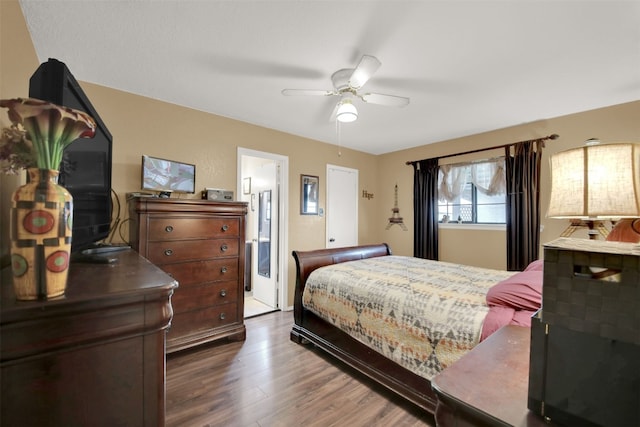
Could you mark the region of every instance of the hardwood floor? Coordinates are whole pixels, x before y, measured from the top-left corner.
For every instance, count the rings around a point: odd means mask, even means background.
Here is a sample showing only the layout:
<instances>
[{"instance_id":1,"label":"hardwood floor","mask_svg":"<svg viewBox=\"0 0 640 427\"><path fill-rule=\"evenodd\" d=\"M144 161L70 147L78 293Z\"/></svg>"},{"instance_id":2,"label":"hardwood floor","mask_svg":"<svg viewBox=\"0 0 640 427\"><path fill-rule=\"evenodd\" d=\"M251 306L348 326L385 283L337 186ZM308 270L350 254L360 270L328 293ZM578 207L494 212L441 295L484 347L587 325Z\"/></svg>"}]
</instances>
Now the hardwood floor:
<instances>
[{"instance_id":1,"label":"hardwood floor","mask_svg":"<svg viewBox=\"0 0 640 427\"><path fill-rule=\"evenodd\" d=\"M281 426L285 427L300 426L435 426L432 416L368 380L355 371L310 346L301 346L290 341L289 334L293 321L293 312L278 312L246 319L247 337L246 342L229 342L201 347L169 355L167 359L167 399L166 426Z\"/></svg>"}]
</instances>

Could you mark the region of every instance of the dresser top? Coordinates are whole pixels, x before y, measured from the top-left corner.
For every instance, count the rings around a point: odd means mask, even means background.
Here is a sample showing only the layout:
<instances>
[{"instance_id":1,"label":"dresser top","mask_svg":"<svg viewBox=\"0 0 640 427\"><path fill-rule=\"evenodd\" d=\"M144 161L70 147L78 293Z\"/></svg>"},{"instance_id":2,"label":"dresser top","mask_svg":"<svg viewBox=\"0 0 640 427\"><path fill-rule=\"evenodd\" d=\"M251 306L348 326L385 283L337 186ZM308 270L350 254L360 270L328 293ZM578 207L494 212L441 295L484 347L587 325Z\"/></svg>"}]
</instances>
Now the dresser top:
<instances>
[{"instance_id":1,"label":"dresser top","mask_svg":"<svg viewBox=\"0 0 640 427\"><path fill-rule=\"evenodd\" d=\"M180 199L147 197L135 197L128 200L129 207L138 213L169 212L173 213L180 212L211 212L223 215L246 215L247 211L247 203L235 201L233 202L226 202L195 199Z\"/></svg>"},{"instance_id":2,"label":"dresser top","mask_svg":"<svg viewBox=\"0 0 640 427\"><path fill-rule=\"evenodd\" d=\"M50 299L46 301L17 301L13 289L10 268L3 268L2 273L2 282L0 298L0 323L4 324L18 318L23 319L30 316L37 317L47 316L49 312L75 306L78 309L94 306L119 304L128 299L144 299L153 294L164 294L171 293L179 285L174 279L132 249L107 255L116 261L108 264L104 263L93 264L89 263L71 263L69 270L68 284L64 296Z\"/></svg>"}]
</instances>

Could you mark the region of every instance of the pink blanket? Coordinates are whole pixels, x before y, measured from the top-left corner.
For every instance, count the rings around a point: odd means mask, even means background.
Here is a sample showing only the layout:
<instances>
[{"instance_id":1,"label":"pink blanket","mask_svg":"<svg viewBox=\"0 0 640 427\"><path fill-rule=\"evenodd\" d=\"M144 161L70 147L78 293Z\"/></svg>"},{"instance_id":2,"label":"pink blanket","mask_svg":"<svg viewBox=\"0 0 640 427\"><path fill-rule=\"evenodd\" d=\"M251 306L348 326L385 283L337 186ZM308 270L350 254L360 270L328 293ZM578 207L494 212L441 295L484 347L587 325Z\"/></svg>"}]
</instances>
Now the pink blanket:
<instances>
[{"instance_id":1,"label":"pink blanket","mask_svg":"<svg viewBox=\"0 0 640 427\"><path fill-rule=\"evenodd\" d=\"M541 307L542 291L542 261L535 261L522 272L517 273L493 286L487 293L486 301L489 306L489 312L484 320L481 337L481 341L503 326L510 324L531 327L531 316Z\"/></svg>"}]
</instances>

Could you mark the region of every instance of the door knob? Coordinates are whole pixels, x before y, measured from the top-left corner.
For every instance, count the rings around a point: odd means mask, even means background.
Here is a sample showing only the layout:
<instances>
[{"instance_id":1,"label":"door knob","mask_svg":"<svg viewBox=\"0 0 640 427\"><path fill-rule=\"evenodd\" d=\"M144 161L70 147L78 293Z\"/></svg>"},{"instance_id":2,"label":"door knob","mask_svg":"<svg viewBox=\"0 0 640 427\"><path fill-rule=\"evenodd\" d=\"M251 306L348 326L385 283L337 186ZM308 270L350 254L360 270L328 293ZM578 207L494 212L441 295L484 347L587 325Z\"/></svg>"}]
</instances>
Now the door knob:
<instances>
[{"instance_id":1,"label":"door knob","mask_svg":"<svg viewBox=\"0 0 640 427\"><path fill-rule=\"evenodd\" d=\"M330 238L329 241L330 242L335 242L335 239L334 238Z\"/></svg>"}]
</instances>

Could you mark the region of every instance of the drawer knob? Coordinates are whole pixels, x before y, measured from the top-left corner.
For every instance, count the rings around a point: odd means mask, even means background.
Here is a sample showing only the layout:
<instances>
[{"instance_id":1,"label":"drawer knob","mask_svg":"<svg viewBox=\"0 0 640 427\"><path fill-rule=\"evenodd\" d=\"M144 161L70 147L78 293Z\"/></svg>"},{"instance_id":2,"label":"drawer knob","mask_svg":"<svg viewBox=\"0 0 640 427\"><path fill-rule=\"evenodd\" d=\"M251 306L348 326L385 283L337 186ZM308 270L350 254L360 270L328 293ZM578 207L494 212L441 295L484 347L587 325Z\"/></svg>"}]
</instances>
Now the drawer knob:
<instances>
[{"instance_id":1,"label":"drawer knob","mask_svg":"<svg viewBox=\"0 0 640 427\"><path fill-rule=\"evenodd\" d=\"M221 231L228 231L229 227L227 224L224 224L221 229L223 230Z\"/></svg>"},{"instance_id":2,"label":"drawer knob","mask_svg":"<svg viewBox=\"0 0 640 427\"><path fill-rule=\"evenodd\" d=\"M173 226L169 225L165 227L165 231L169 233L173 231L174 227L173 229Z\"/></svg>"},{"instance_id":3,"label":"drawer knob","mask_svg":"<svg viewBox=\"0 0 640 427\"><path fill-rule=\"evenodd\" d=\"M167 256L171 256L173 254L173 250L171 249L166 249L164 252L165 255Z\"/></svg>"},{"instance_id":4,"label":"drawer knob","mask_svg":"<svg viewBox=\"0 0 640 427\"><path fill-rule=\"evenodd\" d=\"M223 244L220 248L222 252L226 252L228 250L228 246L225 244Z\"/></svg>"},{"instance_id":5,"label":"drawer knob","mask_svg":"<svg viewBox=\"0 0 640 427\"><path fill-rule=\"evenodd\" d=\"M225 273L229 270L228 269L226 266L223 266L220 271L224 274Z\"/></svg>"},{"instance_id":6,"label":"drawer knob","mask_svg":"<svg viewBox=\"0 0 640 427\"><path fill-rule=\"evenodd\" d=\"M225 291L224 289L220 291L220 296L222 297L226 297L227 293L226 294L226 289Z\"/></svg>"},{"instance_id":7,"label":"drawer knob","mask_svg":"<svg viewBox=\"0 0 640 427\"><path fill-rule=\"evenodd\" d=\"M224 320L226 318L226 314L225 313L221 313L219 316L220 320Z\"/></svg>"}]
</instances>

